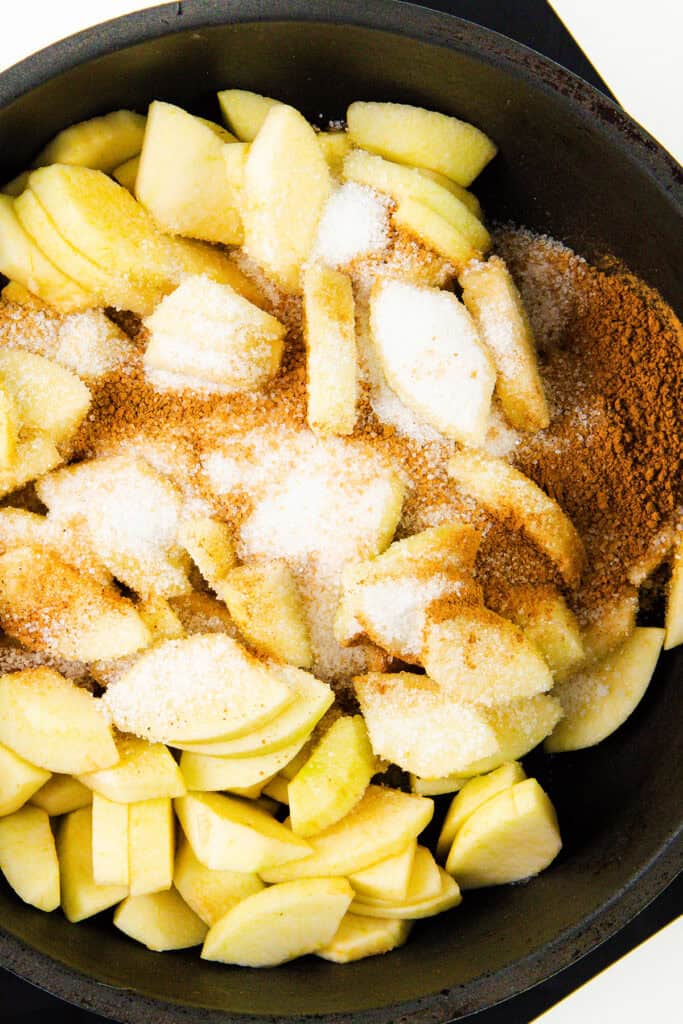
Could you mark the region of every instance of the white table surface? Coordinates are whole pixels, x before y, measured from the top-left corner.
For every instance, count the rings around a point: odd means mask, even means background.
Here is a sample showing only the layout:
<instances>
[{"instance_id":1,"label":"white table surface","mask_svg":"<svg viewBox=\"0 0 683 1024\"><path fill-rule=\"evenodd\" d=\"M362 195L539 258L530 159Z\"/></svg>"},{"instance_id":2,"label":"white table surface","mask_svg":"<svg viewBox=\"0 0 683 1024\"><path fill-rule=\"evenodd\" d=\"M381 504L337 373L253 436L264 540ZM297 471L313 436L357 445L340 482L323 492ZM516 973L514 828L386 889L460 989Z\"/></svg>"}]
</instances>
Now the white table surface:
<instances>
[{"instance_id":1,"label":"white table surface","mask_svg":"<svg viewBox=\"0 0 683 1024\"><path fill-rule=\"evenodd\" d=\"M564 0L550 0L553 7L625 109L678 158L683 161L683 118L680 111L683 82L681 44L683 32L683 0ZM680 1018L681 993L679 972L683 958L683 919L677 920L541 1016L534 1024L642 1024L648 1020L661 1024L668 1024ZM19 0L0 34L0 71L51 42L106 19L155 5L139 0ZM518 0L500 0L514 4Z\"/></svg>"}]
</instances>

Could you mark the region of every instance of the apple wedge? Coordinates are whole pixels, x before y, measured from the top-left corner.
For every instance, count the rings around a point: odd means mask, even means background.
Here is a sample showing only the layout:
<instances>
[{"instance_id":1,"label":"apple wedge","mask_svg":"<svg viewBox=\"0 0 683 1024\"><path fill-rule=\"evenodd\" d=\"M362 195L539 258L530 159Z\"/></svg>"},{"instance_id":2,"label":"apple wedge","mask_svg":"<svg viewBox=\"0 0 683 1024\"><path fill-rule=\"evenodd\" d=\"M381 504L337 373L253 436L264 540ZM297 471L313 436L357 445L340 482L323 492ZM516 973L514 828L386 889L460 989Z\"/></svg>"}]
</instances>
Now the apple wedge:
<instances>
[{"instance_id":1,"label":"apple wedge","mask_svg":"<svg viewBox=\"0 0 683 1024\"><path fill-rule=\"evenodd\" d=\"M68 920L73 923L86 919L118 903L128 895L128 886L98 885L94 880L92 869L92 816L90 807L85 807L68 814L60 823L56 842L60 871L62 909Z\"/></svg>"},{"instance_id":2,"label":"apple wedge","mask_svg":"<svg viewBox=\"0 0 683 1024\"><path fill-rule=\"evenodd\" d=\"M462 604L452 609L449 618L441 620L427 616L422 652L422 663L428 675L456 700L491 705L507 702L550 690L553 685L553 677L539 650L518 626L482 606Z\"/></svg>"},{"instance_id":3,"label":"apple wedge","mask_svg":"<svg viewBox=\"0 0 683 1024\"><path fill-rule=\"evenodd\" d=\"M459 886L449 874L439 867L438 870L441 887L439 893L422 899L399 901L394 903L375 901L364 902L360 899L355 899L351 905L351 912L361 916L384 919L414 920L436 915L459 905L462 900Z\"/></svg>"},{"instance_id":4,"label":"apple wedge","mask_svg":"<svg viewBox=\"0 0 683 1024\"><path fill-rule=\"evenodd\" d=\"M255 873L210 869L199 861L185 837L181 837L176 857L174 876L174 885L187 904L208 926L212 926L240 901L264 888L264 884Z\"/></svg>"},{"instance_id":5,"label":"apple wedge","mask_svg":"<svg viewBox=\"0 0 683 1024\"><path fill-rule=\"evenodd\" d=\"M128 805L129 890L132 897L167 890L172 886L175 848L175 828L172 802L168 797L142 801Z\"/></svg>"},{"instance_id":6,"label":"apple wedge","mask_svg":"<svg viewBox=\"0 0 683 1024\"><path fill-rule=\"evenodd\" d=\"M513 527L520 526L557 567L567 585L573 588L577 587L585 561L585 553L582 541L571 521L556 502L531 480L504 460L473 452L461 451L448 462L448 472L463 492L477 501L491 514L509 521Z\"/></svg>"},{"instance_id":7,"label":"apple wedge","mask_svg":"<svg viewBox=\"0 0 683 1024\"><path fill-rule=\"evenodd\" d=\"M556 752L581 749L597 744L618 729L634 710L644 695L655 670L665 635L662 629L638 627L618 649L587 669L557 685L553 691L563 707L564 717L544 743L547 752Z\"/></svg>"},{"instance_id":8,"label":"apple wedge","mask_svg":"<svg viewBox=\"0 0 683 1024\"><path fill-rule=\"evenodd\" d=\"M231 533L226 523L208 516L198 516L184 520L180 525L178 539L190 556L207 583L214 589L218 583L235 564L237 560Z\"/></svg>"},{"instance_id":9,"label":"apple wedge","mask_svg":"<svg viewBox=\"0 0 683 1024\"><path fill-rule=\"evenodd\" d=\"M545 694L538 695L490 707L480 707L483 718L496 737L497 747L495 753L472 762L461 769L462 776L475 776L490 772L507 762L516 761L538 746L553 730L563 714L562 705L556 697Z\"/></svg>"},{"instance_id":10,"label":"apple wedge","mask_svg":"<svg viewBox=\"0 0 683 1024\"><path fill-rule=\"evenodd\" d=\"M343 175L343 164L352 147L347 131L333 130L317 132L316 139L327 162L332 176L336 179L341 179Z\"/></svg>"},{"instance_id":11,"label":"apple wedge","mask_svg":"<svg viewBox=\"0 0 683 1024\"><path fill-rule=\"evenodd\" d=\"M683 531L679 530L674 546L671 576L668 586L666 602L664 650L669 650L683 643Z\"/></svg>"},{"instance_id":12,"label":"apple wedge","mask_svg":"<svg viewBox=\"0 0 683 1024\"><path fill-rule=\"evenodd\" d=\"M91 693L79 687L52 669L43 667L0 676L0 741L32 764L49 771L65 773L76 773L110 767L118 761L118 754L109 724Z\"/></svg>"},{"instance_id":13,"label":"apple wedge","mask_svg":"<svg viewBox=\"0 0 683 1024\"><path fill-rule=\"evenodd\" d=\"M431 819L434 809L433 800L370 784L361 799L345 817L321 833L311 837L308 841L313 852L296 861L270 868L260 872L265 882L276 882L305 878L336 876L348 876L399 852L423 830Z\"/></svg>"},{"instance_id":14,"label":"apple wedge","mask_svg":"<svg viewBox=\"0 0 683 1024\"><path fill-rule=\"evenodd\" d=\"M467 819L480 806L499 793L524 780L526 776L522 766L516 762L509 762L488 774L470 779L454 798L450 805L442 826L436 846L436 853L440 860L446 860L456 834Z\"/></svg>"},{"instance_id":15,"label":"apple wedge","mask_svg":"<svg viewBox=\"0 0 683 1024\"><path fill-rule=\"evenodd\" d=\"M300 290L300 271L313 246L319 218L331 191L330 173L312 128L299 112L290 106L279 104L270 109L250 149L245 168L244 211L245 247L250 256L266 270L286 291L295 292Z\"/></svg>"},{"instance_id":16,"label":"apple wedge","mask_svg":"<svg viewBox=\"0 0 683 1024\"><path fill-rule=\"evenodd\" d=\"M445 175L466 188L496 154L496 146L486 135L473 125L448 115L405 104L356 101L347 110L348 131L353 144L404 164L430 169Z\"/></svg>"},{"instance_id":17,"label":"apple wedge","mask_svg":"<svg viewBox=\"0 0 683 1024\"><path fill-rule=\"evenodd\" d=\"M139 153L142 146L146 121L144 116L129 110L122 109L72 125L59 132L38 155L33 164L34 168L51 164L79 165L110 173L119 165Z\"/></svg>"},{"instance_id":18,"label":"apple wedge","mask_svg":"<svg viewBox=\"0 0 683 1024\"><path fill-rule=\"evenodd\" d=\"M0 816L11 814L20 808L47 783L50 778L50 772L31 763L7 747L0 745Z\"/></svg>"},{"instance_id":19,"label":"apple wedge","mask_svg":"<svg viewBox=\"0 0 683 1024\"><path fill-rule=\"evenodd\" d=\"M44 911L50 912L60 905L59 865L49 818L46 812L36 807L26 806L0 819L0 868L10 886L23 901Z\"/></svg>"},{"instance_id":20,"label":"apple wedge","mask_svg":"<svg viewBox=\"0 0 683 1024\"><path fill-rule=\"evenodd\" d=\"M411 880L417 847L417 843L414 839L400 852L349 876L349 880L358 898L370 898L389 902L402 900L406 898Z\"/></svg>"},{"instance_id":21,"label":"apple wedge","mask_svg":"<svg viewBox=\"0 0 683 1024\"><path fill-rule=\"evenodd\" d=\"M0 470L0 498L49 472L61 463L63 459L53 439L43 431L31 433L27 432L25 437L19 439L17 443L15 460L12 466Z\"/></svg>"},{"instance_id":22,"label":"apple wedge","mask_svg":"<svg viewBox=\"0 0 683 1024\"><path fill-rule=\"evenodd\" d=\"M299 751L308 738L304 735L289 745L264 754L257 753L253 756L225 757L183 751L180 762L180 768L188 790L209 792L216 791L240 791L256 785L261 786L284 767Z\"/></svg>"},{"instance_id":23,"label":"apple wedge","mask_svg":"<svg viewBox=\"0 0 683 1024\"><path fill-rule=\"evenodd\" d=\"M412 925L409 921L362 917L347 911L330 943L318 950L316 955L324 959L337 963L347 963L388 952L404 944L409 936Z\"/></svg>"},{"instance_id":24,"label":"apple wedge","mask_svg":"<svg viewBox=\"0 0 683 1024\"><path fill-rule=\"evenodd\" d=\"M225 740L216 739L205 743L186 743L178 744L182 749L212 756L240 758L263 756L293 745L299 740L305 740L334 701L334 692L328 685L318 680L311 674L295 667L271 664L270 671L289 686L294 696L291 704L269 722L241 737Z\"/></svg>"},{"instance_id":25,"label":"apple wedge","mask_svg":"<svg viewBox=\"0 0 683 1024\"><path fill-rule=\"evenodd\" d=\"M277 100L246 90L230 89L217 92L217 96L223 118L227 127L239 139L246 142L251 142L255 139L271 109L279 104Z\"/></svg>"},{"instance_id":26,"label":"apple wedge","mask_svg":"<svg viewBox=\"0 0 683 1024\"><path fill-rule=\"evenodd\" d=\"M95 792L92 802L92 862L93 878L97 884L129 886L129 810L126 804L116 803Z\"/></svg>"},{"instance_id":27,"label":"apple wedge","mask_svg":"<svg viewBox=\"0 0 683 1024\"><path fill-rule=\"evenodd\" d=\"M589 621L582 632L582 640L585 656L582 668L591 666L613 652L625 642L635 629L639 605L638 590L627 585L622 591L616 594L607 601L593 610Z\"/></svg>"},{"instance_id":28,"label":"apple wedge","mask_svg":"<svg viewBox=\"0 0 683 1024\"><path fill-rule=\"evenodd\" d=\"M365 895L360 897L360 901L377 906L383 903L394 904L400 903L411 904L420 903L440 896L442 888L442 878L440 868L436 863L430 850L423 846L418 845L416 848L407 889L403 897L396 899L377 898Z\"/></svg>"},{"instance_id":29,"label":"apple wedge","mask_svg":"<svg viewBox=\"0 0 683 1024\"><path fill-rule=\"evenodd\" d=\"M5 507L0 509L0 551L21 547L52 549L65 561L81 572L87 573L100 584L111 584L112 577L76 524L56 523L48 517L31 512L21 508Z\"/></svg>"},{"instance_id":30,"label":"apple wedge","mask_svg":"<svg viewBox=\"0 0 683 1024\"><path fill-rule=\"evenodd\" d=\"M18 434L17 429L17 419L15 405L11 395L0 377L0 469L11 469L15 463Z\"/></svg>"},{"instance_id":31,"label":"apple wedge","mask_svg":"<svg viewBox=\"0 0 683 1024\"><path fill-rule=\"evenodd\" d=\"M179 639L185 637L185 632L179 619L166 598L150 594L145 600L138 602L137 608L141 618L149 630L153 643L171 639Z\"/></svg>"},{"instance_id":32,"label":"apple wedge","mask_svg":"<svg viewBox=\"0 0 683 1024\"><path fill-rule=\"evenodd\" d=\"M372 290L370 311L372 342L391 388L406 405L442 434L468 444L478 444L484 439L495 379L495 370L488 354L481 345L469 313L453 294L436 289L422 288L396 279L376 282Z\"/></svg>"},{"instance_id":33,"label":"apple wedge","mask_svg":"<svg viewBox=\"0 0 683 1024\"><path fill-rule=\"evenodd\" d=\"M313 658L305 610L294 574L285 561L270 560L238 566L231 569L217 585L218 596L224 600L231 616L245 640L258 654L302 668L311 667Z\"/></svg>"},{"instance_id":34,"label":"apple wedge","mask_svg":"<svg viewBox=\"0 0 683 1024\"><path fill-rule=\"evenodd\" d=\"M263 788L262 794L280 804L288 805L289 801L288 790L288 781L281 773L270 779Z\"/></svg>"},{"instance_id":35,"label":"apple wedge","mask_svg":"<svg viewBox=\"0 0 683 1024\"><path fill-rule=\"evenodd\" d=\"M137 197L164 231L223 244L242 244L243 234L238 195L228 180L223 155L226 142L204 119L191 115L178 106L158 101L150 103L135 189Z\"/></svg>"},{"instance_id":36,"label":"apple wedge","mask_svg":"<svg viewBox=\"0 0 683 1024\"><path fill-rule=\"evenodd\" d=\"M532 586L524 585L512 585L507 588L493 606L494 611L518 625L543 656L555 679L563 679L585 660L585 652L578 621L557 588L549 585Z\"/></svg>"},{"instance_id":37,"label":"apple wedge","mask_svg":"<svg viewBox=\"0 0 683 1024\"><path fill-rule=\"evenodd\" d=\"M483 804L469 816L456 834L445 868L463 889L504 884L528 878L539 873L555 859L562 845L555 812L551 801L535 779L527 779L504 790Z\"/></svg>"},{"instance_id":38,"label":"apple wedge","mask_svg":"<svg viewBox=\"0 0 683 1024\"><path fill-rule=\"evenodd\" d=\"M121 730L171 745L176 741L193 742L219 737L226 739L244 735L271 720L294 699L289 687L231 638L221 633L208 633L165 642L147 651L109 687L103 699L115 725Z\"/></svg>"},{"instance_id":39,"label":"apple wedge","mask_svg":"<svg viewBox=\"0 0 683 1024\"><path fill-rule=\"evenodd\" d=\"M135 195L135 187L140 161L139 153L117 166L111 173L113 178L133 195Z\"/></svg>"},{"instance_id":40,"label":"apple wedge","mask_svg":"<svg viewBox=\"0 0 683 1024\"><path fill-rule=\"evenodd\" d=\"M123 657L145 647L150 641L150 634L132 603L112 587L100 585L90 577L80 574L51 551L19 546L0 555L0 623L5 631L30 650L46 650L70 660L85 661Z\"/></svg>"},{"instance_id":41,"label":"apple wedge","mask_svg":"<svg viewBox=\"0 0 683 1024\"><path fill-rule=\"evenodd\" d=\"M0 378L11 396L19 424L30 431L42 431L48 435L58 444L67 440L77 429L86 415L91 403L90 389L75 374L49 359L20 349L1 349L0 354Z\"/></svg>"},{"instance_id":42,"label":"apple wedge","mask_svg":"<svg viewBox=\"0 0 683 1024\"><path fill-rule=\"evenodd\" d=\"M353 890L344 878L316 878L299 880L269 887L239 903L211 928L206 938L202 952L203 959L254 967L274 966L304 955L317 952L332 940L352 900Z\"/></svg>"},{"instance_id":43,"label":"apple wedge","mask_svg":"<svg viewBox=\"0 0 683 1024\"><path fill-rule=\"evenodd\" d=\"M305 337L307 357L307 417L310 428L316 433L347 435L353 432L357 415L358 382L358 365L355 331L355 309L351 281L348 276L321 264L312 264L304 271L303 280Z\"/></svg>"},{"instance_id":44,"label":"apple wedge","mask_svg":"<svg viewBox=\"0 0 683 1024\"><path fill-rule=\"evenodd\" d=\"M410 788L411 792L426 796L446 795L459 791L468 781L467 777L452 775L436 777L426 777L420 776L410 773Z\"/></svg>"},{"instance_id":45,"label":"apple wedge","mask_svg":"<svg viewBox=\"0 0 683 1024\"><path fill-rule=\"evenodd\" d=\"M111 767L80 775L78 780L95 793L122 804L131 803L163 797L173 798L185 795L186 789L181 772L169 750L162 743L152 743L131 735L118 734L115 738L119 761Z\"/></svg>"},{"instance_id":46,"label":"apple wedge","mask_svg":"<svg viewBox=\"0 0 683 1024\"><path fill-rule=\"evenodd\" d=\"M50 817L58 817L92 804L93 795L91 791L72 776L64 774L55 774L31 797L30 803L46 811Z\"/></svg>"},{"instance_id":47,"label":"apple wedge","mask_svg":"<svg viewBox=\"0 0 683 1024\"><path fill-rule=\"evenodd\" d=\"M191 793L175 801L176 814L196 857L209 869L263 873L266 869L305 857L311 851L311 846L261 809L243 800L214 793Z\"/></svg>"},{"instance_id":48,"label":"apple wedge","mask_svg":"<svg viewBox=\"0 0 683 1024\"><path fill-rule=\"evenodd\" d=\"M409 240L415 239L422 245L447 261L451 270L461 271L470 261L479 257L480 253L465 236L446 219L427 205L413 198L403 198L392 214L392 223L399 232L407 235Z\"/></svg>"},{"instance_id":49,"label":"apple wedge","mask_svg":"<svg viewBox=\"0 0 683 1024\"><path fill-rule=\"evenodd\" d=\"M165 891L148 894L128 896L117 908L112 922L120 931L156 952L188 948L203 943L208 927L192 910L174 888Z\"/></svg>"},{"instance_id":50,"label":"apple wedge","mask_svg":"<svg viewBox=\"0 0 683 1024\"><path fill-rule=\"evenodd\" d=\"M376 769L375 759L364 720L360 715L339 717L315 746L309 758L288 785L288 795L292 830L295 834L306 837L318 834L333 825L349 813L362 797Z\"/></svg>"}]
</instances>

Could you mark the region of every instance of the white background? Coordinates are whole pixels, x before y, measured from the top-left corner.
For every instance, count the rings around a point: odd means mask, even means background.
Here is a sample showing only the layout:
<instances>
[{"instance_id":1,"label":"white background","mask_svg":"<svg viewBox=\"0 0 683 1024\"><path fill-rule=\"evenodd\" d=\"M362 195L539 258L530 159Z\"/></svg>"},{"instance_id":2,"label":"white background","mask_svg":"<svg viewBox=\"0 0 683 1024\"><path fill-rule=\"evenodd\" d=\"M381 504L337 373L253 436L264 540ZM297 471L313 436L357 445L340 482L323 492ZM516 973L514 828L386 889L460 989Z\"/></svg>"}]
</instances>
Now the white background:
<instances>
[{"instance_id":1,"label":"white background","mask_svg":"<svg viewBox=\"0 0 683 1024\"><path fill-rule=\"evenodd\" d=\"M552 4L590 59L625 108L680 160L683 160L683 119L681 115L683 0L552 0ZM677 921L547 1013L536 1024L641 1024L647 1020L664 1024L680 1019L680 966L683 961L683 920ZM154 4L139 0L20 0L11 4L11 14L4 17L0 43L0 70L48 44L92 24ZM518 0L500 0L512 4Z\"/></svg>"}]
</instances>

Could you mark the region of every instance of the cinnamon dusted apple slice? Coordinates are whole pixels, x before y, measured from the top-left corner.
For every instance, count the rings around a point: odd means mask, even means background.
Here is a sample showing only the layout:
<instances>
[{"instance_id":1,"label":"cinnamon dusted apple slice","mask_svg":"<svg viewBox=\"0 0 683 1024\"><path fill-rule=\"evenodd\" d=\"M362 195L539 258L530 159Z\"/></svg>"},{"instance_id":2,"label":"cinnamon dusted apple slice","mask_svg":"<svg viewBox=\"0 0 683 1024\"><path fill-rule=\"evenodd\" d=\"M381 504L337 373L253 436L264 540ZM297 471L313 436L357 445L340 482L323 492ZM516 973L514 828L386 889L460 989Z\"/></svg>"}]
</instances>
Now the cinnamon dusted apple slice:
<instances>
[{"instance_id":1,"label":"cinnamon dusted apple slice","mask_svg":"<svg viewBox=\"0 0 683 1024\"><path fill-rule=\"evenodd\" d=\"M348 131L353 144L404 164L430 169L445 175L466 188L496 154L496 146L487 136L473 125L448 115L405 104L356 101L347 110Z\"/></svg>"},{"instance_id":2,"label":"cinnamon dusted apple slice","mask_svg":"<svg viewBox=\"0 0 683 1024\"><path fill-rule=\"evenodd\" d=\"M180 543L187 551L203 577L214 590L221 579L233 568L237 561L231 533L226 523L214 518L201 516L185 519L180 525L178 538Z\"/></svg>"},{"instance_id":3,"label":"cinnamon dusted apple slice","mask_svg":"<svg viewBox=\"0 0 683 1024\"><path fill-rule=\"evenodd\" d=\"M455 700L493 705L544 692L553 687L553 677L539 650L516 625L482 606L461 604L449 610L447 618L427 616L421 661L429 675Z\"/></svg>"},{"instance_id":4,"label":"cinnamon dusted apple slice","mask_svg":"<svg viewBox=\"0 0 683 1024\"><path fill-rule=\"evenodd\" d=\"M371 296L371 324L372 340L390 386L407 405L439 432L468 444L481 443L485 433L496 374L489 356L481 345L469 313L454 295L437 289L422 288L396 280L384 280L376 283Z\"/></svg>"},{"instance_id":5,"label":"cinnamon dusted apple slice","mask_svg":"<svg viewBox=\"0 0 683 1024\"><path fill-rule=\"evenodd\" d=\"M137 197L162 229L171 233L227 244L241 244L243 237L238 196L227 177L222 151L232 138L220 129L172 104L156 101L150 104L135 189Z\"/></svg>"},{"instance_id":6,"label":"cinnamon dusted apple slice","mask_svg":"<svg viewBox=\"0 0 683 1024\"><path fill-rule=\"evenodd\" d=\"M237 138L246 142L251 142L255 139L271 109L279 104L277 100L247 90L229 89L217 92L217 96L223 118L228 129L235 134Z\"/></svg>"},{"instance_id":7,"label":"cinnamon dusted apple slice","mask_svg":"<svg viewBox=\"0 0 683 1024\"><path fill-rule=\"evenodd\" d=\"M582 641L585 657L582 667L591 666L613 652L625 642L635 629L639 603L637 589L627 586L607 601L591 611L590 619L582 632Z\"/></svg>"},{"instance_id":8,"label":"cinnamon dusted apple slice","mask_svg":"<svg viewBox=\"0 0 683 1024\"><path fill-rule=\"evenodd\" d=\"M293 692L285 683L231 638L220 632L167 641L147 651L123 674L109 685L104 701L114 722L121 730L161 742L200 742L213 738L229 739L244 735L271 720L293 700Z\"/></svg>"},{"instance_id":9,"label":"cinnamon dusted apple slice","mask_svg":"<svg viewBox=\"0 0 683 1024\"><path fill-rule=\"evenodd\" d=\"M245 249L285 290L295 292L300 289L300 269L312 249L320 216L331 189L330 173L312 128L294 108L283 104L272 107L251 146L245 169L244 213Z\"/></svg>"},{"instance_id":10,"label":"cinnamon dusted apple slice","mask_svg":"<svg viewBox=\"0 0 683 1024\"><path fill-rule=\"evenodd\" d=\"M20 546L0 555L0 623L6 632L30 650L47 650L71 660L82 661L122 657L149 645L150 634L132 603L111 586L101 585L90 577L78 573L52 551Z\"/></svg>"},{"instance_id":11,"label":"cinnamon dusted apple slice","mask_svg":"<svg viewBox=\"0 0 683 1024\"><path fill-rule=\"evenodd\" d=\"M114 925L125 934L156 952L187 948L201 944L207 934L207 926L190 908L174 888L162 892L127 897L116 910L113 920Z\"/></svg>"},{"instance_id":12,"label":"cinnamon dusted apple slice","mask_svg":"<svg viewBox=\"0 0 683 1024\"><path fill-rule=\"evenodd\" d=\"M87 539L83 535L83 531L67 523L57 524L48 517L17 508L5 507L0 510L0 551L25 546L42 549L52 549L66 562L79 571L89 575L100 584L111 584L111 574L99 560Z\"/></svg>"},{"instance_id":13,"label":"cinnamon dusted apple slice","mask_svg":"<svg viewBox=\"0 0 683 1024\"><path fill-rule=\"evenodd\" d=\"M461 451L448 462L448 471L461 490L483 505L488 512L509 521L514 526L522 526L531 539L554 562L568 586L577 587L585 561L585 553L582 541L571 521L556 502L531 480L504 460L469 451Z\"/></svg>"},{"instance_id":14,"label":"cinnamon dusted apple slice","mask_svg":"<svg viewBox=\"0 0 683 1024\"><path fill-rule=\"evenodd\" d=\"M481 708L486 723L496 736L497 748L495 753L464 766L461 771L464 776L476 776L493 770L508 762L516 761L539 745L545 737L551 733L564 714L559 700L546 694L537 695L488 708Z\"/></svg>"},{"instance_id":15,"label":"cinnamon dusted apple slice","mask_svg":"<svg viewBox=\"0 0 683 1024\"><path fill-rule=\"evenodd\" d=\"M5 746L0 745L0 816L11 814L25 804L50 778L50 772L36 766Z\"/></svg>"},{"instance_id":16,"label":"cinnamon dusted apple slice","mask_svg":"<svg viewBox=\"0 0 683 1024\"><path fill-rule=\"evenodd\" d=\"M337 963L348 963L368 957L389 952L405 943L410 934L411 923L407 921L363 917L347 911L330 943L318 950L316 955L324 959Z\"/></svg>"},{"instance_id":17,"label":"cinnamon dusted apple slice","mask_svg":"<svg viewBox=\"0 0 683 1024\"><path fill-rule=\"evenodd\" d=\"M42 667L0 676L0 741L31 764L49 771L64 773L77 773L110 767L116 763L119 757L112 735L111 729L99 703L90 692L77 686L52 669Z\"/></svg>"},{"instance_id":18,"label":"cinnamon dusted apple slice","mask_svg":"<svg viewBox=\"0 0 683 1024\"><path fill-rule=\"evenodd\" d=\"M460 276L459 281L463 289L463 300L477 326L480 336L491 352L497 371L496 391L506 416L512 425L519 430L535 431L548 427L550 419L537 362L535 339L519 292L501 257L494 256L485 262L478 261L468 265Z\"/></svg>"},{"instance_id":19,"label":"cinnamon dusted apple slice","mask_svg":"<svg viewBox=\"0 0 683 1024\"><path fill-rule=\"evenodd\" d=\"M17 417L14 403L0 376L0 469L11 469L15 462L16 456L17 432Z\"/></svg>"},{"instance_id":20,"label":"cinnamon dusted apple slice","mask_svg":"<svg viewBox=\"0 0 683 1024\"><path fill-rule=\"evenodd\" d=\"M622 645L602 660L556 686L554 692L564 709L564 717L545 742L545 750L555 752L582 749L599 743L617 729L632 713L644 695L654 672L663 643L664 631L659 628L637 628Z\"/></svg>"},{"instance_id":21,"label":"cinnamon dusted apple slice","mask_svg":"<svg viewBox=\"0 0 683 1024\"><path fill-rule=\"evenodd\" d=\"M350 277L319 264L312 264L304 273L303 279L308 401L307 412L309 426L315 433L352 434L356 420L357 384L357 352L355 334L354 301Z\"/></svg>"},{"instance_id":22,"label":"cinnamon dusted apple slice","mask_svg":"<svg viewBox=\"0 0 683 1024\"><path fill-rule=\"evenodd\" d=\"M0 819L0 869L11 887L23 901L44 911L49 912L57 908L60 902L59 865L53 836L48 815L38 807L26 806Z\"/></svg>"},{"instance_id":23,"label":"cinnamon dusted apple slice","mask_svg":"<svg viewBox=\"0 0 683 1024\"><path fill-rule=\"evenodd\" d=\"M669 650L683 643L683 531L679 531L674 546L672 569L671 577L668 586L666 604L664 649Z\"/></svg>"},{"instance_id":24,"label":"cinnamon dusted apple slice","mask_svg":"<svg viewBox=\"0 0 683 1024\"><path fill-rule=\"evenodd\" d=\"M185 636L185 631L180 620L166 598L154 595L150 595L143 601L138 602L137 609L140 615L150 632L153 643L169 639L178 639Z\"/></svg>"},{"instance_id":25,"label":"cinnamon dusted apple slice","mask_svg":"<svg viewBox=\"0 0 683 1024\"><path fill-rule=\"evenodd\" d=\"M499 793L526 778L525 772L518 762L509 762L488 774L470 779L451 802L440 832L436 848L437 855L442 861L446 860L453 841L458 831L467 819L481 806Z\"/></svg>"},{"instance_id":26,"label":"cinnamon dusted apple slice","mask_svg":"<svg viewBox=\"0 0 683 1024\"><path fill-rule=\"evenodd\" d=\"M11 396L19 425L31 431L41 431L49 436L58 444L68 439L76 430L86 415L91 403L90 389L75 374L49 359L20 349L1 349L0 354L0 378Z\"/></svg>"},{"instance_id":27,"label":"cinnamon dusted apple slice","mask_svg":"<svg viewBox=\"0 0 683 1024\"><path fill-rule=\"evenodd\" d=\"M39 154L33 163L34 167L56 164L79 165L110 173L120 164L139 153L142 145L146 121L145 117L132 111L122 109L72 125L58 133Z\"/></svg>"},{"instance_id":28,"label":"cinnamon dusted apple slice","mask_svg":"<svg viewBox=\"0 0 683 1024\"><path fill-rule=\"evenodd\" d=\"M540 651L556 679L564 678L583 662L585 653L578 621L557 589L549 585L530 586L526 585L513 585L506 588L493 606L495 611L517 624Z\"/></svg>"}]
</instances>

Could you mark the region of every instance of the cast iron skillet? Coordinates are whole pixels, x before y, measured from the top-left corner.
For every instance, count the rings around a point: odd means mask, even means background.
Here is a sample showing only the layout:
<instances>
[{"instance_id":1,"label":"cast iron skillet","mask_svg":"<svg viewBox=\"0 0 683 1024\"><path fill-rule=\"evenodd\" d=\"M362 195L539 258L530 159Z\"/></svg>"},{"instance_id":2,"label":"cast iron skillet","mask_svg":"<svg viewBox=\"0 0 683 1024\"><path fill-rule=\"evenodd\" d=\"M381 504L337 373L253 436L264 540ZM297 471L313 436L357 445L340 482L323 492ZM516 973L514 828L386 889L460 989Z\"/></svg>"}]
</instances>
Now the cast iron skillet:
<instances>
[{"instance_id":1,"label":"cast iron skillet","mask_svg":"<svg viewBox=\"0 0 683 1024\"><path fill-rule=\"evenodd\" d=\"M165 5L108 23L46 49L0 76L0 176L10 178L62 126L124 105L142 110L153 97L177 102L218 117L213 91L233 84L290 100L310 115L341 116L350 99L369 98L408 101L464 117L488 131L502 150L477 187L487 211L561 238L590 259L610 251L662 292L680 313L680 169L659 146L615 106L577 78L524 47L458 19L398 3L308 0L193 0ZM443 1021L491 1006L566 967L624 925L672 880L681 864L682 744L677 708L683 653L666 655L638 712L604 744L582 753L528 759L557 806L566 847L552 868L528 884L468 894L461 909L418 926L406 948L343 968L310 958L265 973L200 962L196 951L159 956L134 944L111 928L107 915L73 927L57 913L49 916L23 906L4 889L0 893L0 953L5 966L59 996L121 1021L212 1022L251 1014L285 1021L317 1014L329 1021Z\"/></svg>"}]
</instances>

